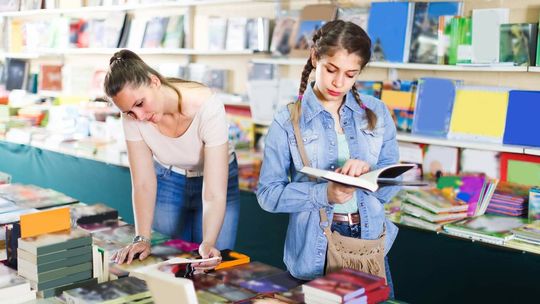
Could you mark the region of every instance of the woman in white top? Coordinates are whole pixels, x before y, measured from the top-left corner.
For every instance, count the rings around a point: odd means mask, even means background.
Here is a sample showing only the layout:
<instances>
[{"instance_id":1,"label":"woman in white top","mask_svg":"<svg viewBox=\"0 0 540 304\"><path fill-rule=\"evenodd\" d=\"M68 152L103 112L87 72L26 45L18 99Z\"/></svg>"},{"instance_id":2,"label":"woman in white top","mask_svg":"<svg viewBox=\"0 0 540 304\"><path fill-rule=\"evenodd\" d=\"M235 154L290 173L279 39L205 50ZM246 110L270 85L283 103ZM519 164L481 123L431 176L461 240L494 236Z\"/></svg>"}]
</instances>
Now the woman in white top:
<instances>
[{"instance_id":1,"label":"woman in white top","mask_svg":"<svg viewBox=\"0 0 540 304\"><path fill-rule=\"evenodd\" d=\"M236 236L239 208L238 171L235 155L228 145L228 127L223 104L217 101L210 89L199 83L164 77L150 67L136 54L128 50L123 50L114 54L110 61L110 67L105 79L105 92L122 112L124 131L127 144L133 191L133 204L137 236L131 244L112 256L117 263L130 262L138 255L141 260L151 253L150 241L152 229L175 238L200 243L199 254L204 258L220 256L220 249L233 248ZM214 267L217 263L201 264L199 268Z\"/></svg>"}]
</instances>

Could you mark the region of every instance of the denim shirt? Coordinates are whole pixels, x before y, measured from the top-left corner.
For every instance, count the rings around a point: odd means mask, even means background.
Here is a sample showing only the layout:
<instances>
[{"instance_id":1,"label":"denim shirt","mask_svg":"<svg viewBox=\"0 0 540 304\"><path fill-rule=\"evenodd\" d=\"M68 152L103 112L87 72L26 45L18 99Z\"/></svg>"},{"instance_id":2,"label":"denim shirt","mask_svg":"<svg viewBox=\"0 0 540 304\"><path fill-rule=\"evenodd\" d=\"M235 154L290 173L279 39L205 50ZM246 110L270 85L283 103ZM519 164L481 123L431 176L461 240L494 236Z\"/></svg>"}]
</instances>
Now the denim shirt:
<instances>
[{"instance_id":1,"label":"denim shirt","mask_svg":"<svg viewBox=\"0 0 540 304\"><path fill-rule=\"evenodd\" d=\"M327 248L327 240L321 227L329 224L320 222L319 208L325 208L329 219L333 217L333 205L328 203L327 190L328 183L322 180L313 181L299 171L303 166L297 146L289 111L284 106L276 114L266 136L264 156L257 193L258 202L265 211L276 213L290 213L284 249L284 262L292 275L298 279L310 280L323 275ZM376 129L369 130L365 111L359 106L351 92L346 95L345 103L340 109L341 125L347 138L351 159L358 159L368 162L371 170L397 163L399 158L395 125L386 106L375 97L361 95L361 99L366 106L375 112L377 119ZM338 163L337 136L331 114L325 110L314 94L312 87L308 85L303 97L299 124L305 148L311 167L335 171ZM380 188L377 192L371 193L358 189L356 195L361 221L361 239L378 239L386 226L385 254L389 251L399 229L385 217L383 204L389 201L398 191L398 186Z\"/></svg>"}]
</instances>

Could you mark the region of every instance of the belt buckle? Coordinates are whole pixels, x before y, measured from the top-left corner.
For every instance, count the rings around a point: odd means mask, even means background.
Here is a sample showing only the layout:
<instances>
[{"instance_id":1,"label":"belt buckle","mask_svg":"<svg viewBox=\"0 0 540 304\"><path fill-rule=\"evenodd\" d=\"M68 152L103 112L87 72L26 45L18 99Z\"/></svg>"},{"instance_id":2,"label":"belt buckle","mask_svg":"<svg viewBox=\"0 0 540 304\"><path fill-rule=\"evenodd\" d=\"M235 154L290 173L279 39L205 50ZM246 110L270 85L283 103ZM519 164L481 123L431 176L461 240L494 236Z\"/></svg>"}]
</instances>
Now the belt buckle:
<instances>
[{"instance_id":1,"label":"belt buckle","mask_svg":"<svg viewBox=\"0 0 540 304\"><path fill-rule=\"evenodd\" d=\"M354 225L352 217L352 214L351 213L347 213L347 216L348 222L350 226Z\"/></svg>"},{"instance_id":2,"label":"belt buckle","mask_svg":"<svg viewBox=\"0 0 540 304\"><path fill-rule=\"evenodd\" d=\"M187 170L186 168L185 172L185 176L189 178L194 177L198 177L200 176L199 171L193 170Z\"/></svg>"}]
</instances>

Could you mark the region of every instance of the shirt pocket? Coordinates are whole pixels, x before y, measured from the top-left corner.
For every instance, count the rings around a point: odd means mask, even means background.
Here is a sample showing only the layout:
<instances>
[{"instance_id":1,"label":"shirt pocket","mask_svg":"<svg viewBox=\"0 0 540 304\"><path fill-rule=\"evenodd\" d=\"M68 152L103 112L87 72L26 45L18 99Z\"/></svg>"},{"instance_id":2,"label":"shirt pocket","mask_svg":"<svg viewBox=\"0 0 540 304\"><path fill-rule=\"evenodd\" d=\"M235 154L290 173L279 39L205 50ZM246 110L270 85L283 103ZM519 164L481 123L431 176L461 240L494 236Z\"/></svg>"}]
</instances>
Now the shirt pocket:
<instances>
[{"instance_id":1,"label":"shirt pocket","mask_svg":"<svg viewBox=\"0 0 540 304\"><path fill-rule=\"evenodd\" d=\"M383 141L384 127L378 127L373 130L367 129L362 129L362 133L363 133L365 138L371 155L374 159L374 163L377 163L381 150Z\"/></svg>"},{"instance_id":2,"label":"shirt pocket","mask_svg":"<svg viewBox=\"0 0 540 304\"><path fill-rule=\"evenodd\" d=\"M308 134L302 135L303 144L308 158L309 164L311 167L315 166L317 159L317 151L318 145L319 135L315 133ZM302 161L296 140L294 134L288 136L289 145L291 149L291 153L294 164L297 171L301 169L304 166Z\"/></svg>"}]
</instances>

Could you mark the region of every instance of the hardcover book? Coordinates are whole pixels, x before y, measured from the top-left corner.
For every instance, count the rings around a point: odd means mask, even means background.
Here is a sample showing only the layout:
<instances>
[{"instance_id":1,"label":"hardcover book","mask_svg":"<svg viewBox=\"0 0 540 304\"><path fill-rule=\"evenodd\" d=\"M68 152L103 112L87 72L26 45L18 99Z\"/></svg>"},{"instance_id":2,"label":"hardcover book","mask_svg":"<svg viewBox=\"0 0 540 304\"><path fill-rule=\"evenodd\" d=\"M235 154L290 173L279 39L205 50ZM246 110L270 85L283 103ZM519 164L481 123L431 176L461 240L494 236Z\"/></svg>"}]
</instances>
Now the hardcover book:
<instances>
[{"instance_id":1,"label":"hardcover book","mask_svg":"<svg viewBox=\"0 0 540 304\"><path fill-rule=\"evenodd\" d=\"M102 203L98 203L91 205L77 205L71 206L70 211L70 215L73 222L79 225L82 224L86 224L101 223L108 220L118 220L118 211Z\"/></svg>"},{"instance_id":2,"label":"hardcover book","mask_svg":"<svg viewBox=\"0 0 540 304\"><path fill-rule=\"evenodd\" d=\"M103 283L94 286L82 287L66 291L63 294L68 303L76 304L83 303L119 303L138 300L149 297L150 295L147 285L144 281L133 277L129 277Z\"/></svg>"},{"instance_id":3,"label":"hardcover book","mask_svg":"<svg viewBox=\"0 0 540 304\"><path fill-rule=\"evenodd\" d=\"M377 191L378 188L382 186L397 185L405 183L396 178L405 172L415 167L413 164L395 164L363 174L357 177L349 176L344 174L305 166L299 171L310 176L360 188L373 192Z\"/></svg>"},{"instance_id":4,"label":"hardcover book","mask_svg":"<svg viewBox=\"0 0 540 304\"><path fill-rule=\"evenodd\" d=\"M512 24L501 24L500 29L500 45L499 62L509 62L519 66L523 65L528 66L526 65L535 66L538 29L538 24L530 23L514 23Z\"/></svg>"}]
</instances>

